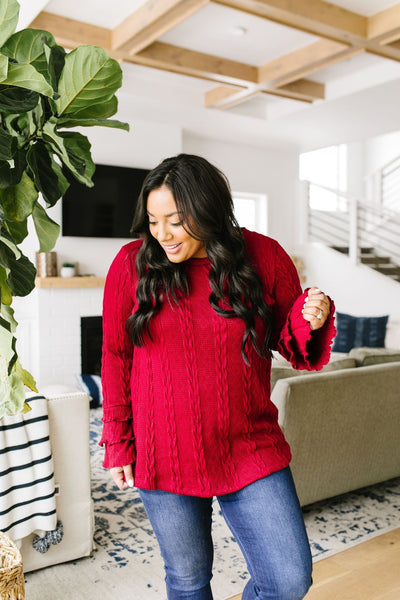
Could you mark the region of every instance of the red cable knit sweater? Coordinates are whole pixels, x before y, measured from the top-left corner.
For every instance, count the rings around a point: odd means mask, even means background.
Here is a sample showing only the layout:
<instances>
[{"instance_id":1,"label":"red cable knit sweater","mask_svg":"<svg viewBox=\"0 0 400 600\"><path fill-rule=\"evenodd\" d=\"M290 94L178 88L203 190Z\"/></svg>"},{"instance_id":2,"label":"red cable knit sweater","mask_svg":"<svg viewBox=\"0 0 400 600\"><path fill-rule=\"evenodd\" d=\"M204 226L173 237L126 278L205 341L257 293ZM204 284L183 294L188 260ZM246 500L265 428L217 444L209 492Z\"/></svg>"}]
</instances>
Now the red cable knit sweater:
<instances>
[{"instance_id":1,"label":"red cable knit sweater","mask_svg":"<svg viewBox=\"0 0 400 600\"><path fill-rule=\"evenodd\" d=\"M208 258L193 258L186 262L190 293L177 305L165 302L150 324L152 339L142 348L133 347L125 330L126 319L137 309L135 258L142 242L138 240L123 246L110 267L105 286L103 318L103 434L100 444L105 444L105 468L134 463L135 486L146 489L160 489L176 493L207 497L235 491L256 480L287 466L292 456L277 421L277 410L270 400L270 360L260 359L251 344L247 343L247 354L251 367L245 364L241 355L241 342L244 331L243 319L219 317L209 304ZM312 332L301 313L306 291L302 294L297 273L291 260L278 243L270 238L243 230L249 257L263 281L265 299L274 313L277 331L276 348L298 369L320 369L329 359L331 342L335 332L333 321L333 302L328 320L320 330Z\"/></svg>"}]
</instances>

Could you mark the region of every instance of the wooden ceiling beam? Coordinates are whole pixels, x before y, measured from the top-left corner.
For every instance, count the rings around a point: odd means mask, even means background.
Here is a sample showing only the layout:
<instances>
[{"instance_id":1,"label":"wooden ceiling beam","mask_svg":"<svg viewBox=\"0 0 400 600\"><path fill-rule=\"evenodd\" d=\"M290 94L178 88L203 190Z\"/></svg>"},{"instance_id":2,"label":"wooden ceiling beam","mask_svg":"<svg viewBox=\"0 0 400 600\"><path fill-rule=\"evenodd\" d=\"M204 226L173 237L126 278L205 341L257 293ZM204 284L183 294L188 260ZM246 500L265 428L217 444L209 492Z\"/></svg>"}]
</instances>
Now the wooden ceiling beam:
<instances>
[{"instance_id":1,"label":"wooden ceiling beam","mask_svg":"<svg viewBox=\"0 0 400 600\"><path fill-rule=\"evenodd\" d=\"M219 108L223 109L232 107L241 103L261 93L267 94L310 103L316 100L321 100L325 98L325 85L322 83L305 79L301 79L297 81L273 90L264 90L254 86L244 89L237 86L233 86L221 85L206 92L205 97L205 107Z\"/></svg>"},{"instance_id":2,"label":"wooden ceiling beam","mask_svg":"<svg viewBox=\"0 0 400 600\"><path fill-rule=\"evenodd\" d=\"M189 17L210 2L210 0L154 0L151 2L147 2L137 9L118 26L112 32L112 39L111 43L112 49L133 55L139 52L154 42L171 29Z\"/></svg>"},{"instance_id":3,"label":"wooden ceiling beam","mask_svg":"<svg viewBox=\"0 0 400 600\"><path fill-rule=\"evenodd\" d=\"M237 92L241 91L241 88L237 86L225 85L220 85L206 92L204 98L204 106L207 108L213 107L214 108L218 108L220 102L226 101L229 97L234 96Z\"/></svg>"},{"instance_id":4,"label":"wooden ceiling beam","mask_svg":"<svg viewBox=\"0 0 400 600\"><path fill-rule=\"evenodd\" d=\"M261 92L257 87L251 92L249 88L244 89L237 87L221 85L205 93L205 107L210 108L217 108L226 109L237 105L261 93Z\"/></svg>"},{"instance_id":5,"label":"wooden ceiling beam","mask_svg":"<svg viewBox=\"0 0 400 600\"><path fill-rule=\"evenodd\" d=\"M217 82L222 85L206 93L205 105L223 108L241 103L259 93L265 93L283 96L298 100L310 102L324 97L323 85L306 79L312 73L365 51L389 59L400 61L400 3L368 18L336 6L324 0L228 0L153 0L144 4L113 30L95 26L43 11L29 27L51 31L59 44L71 49L82 44L91 44L103 47L112 57L132 63ZM164 33L188 18L211 1L273 21L288 27L299 29L320 36L317 41L258 67L167 44L157 41Z\"/></svg>"},{"instance_id":6,"label":"wooden ceiling beam","mask_svg":"<svg viewBox=\"0 0 400 600\"><path fill-rule=\"evenodd\" d=\"M367 35L368 40L382 44L388 44L399 39L400 37L400 4L397 4L376 14L368 18Z\"/></svg>"},{"instance_id":7,"label":"wooden ceiling beam","mask_svg":"<svg viewBox=\"0 0 400 600\"><path fill-rule=\"evenodd\" d=\"M325 84L320 82L302 78L285 85L278 87L273 91L268 89L267 93L272 93L289 98L308 102L312 102L325 99Z\"/></svg>"},{"instance_id":8,"label":"wooden ceiling beam","mask_svg":"<svg viewBox=\"0 0 400 600\"><path fill-rule=\"evenodd\" d=\"M324 39L320 39L288 54L265 64L258 69L258 83L266 82L271 86L275 87L285 85L300 78L303 78L312 73L344 59L363 50L333 41Z\"/></svg>"},{"instance_id":9,"label":"wooden ceiling beam","mask_svg":"<svg viewBox=\"0 0 400 600\"><path fill-rule=\"evenodd\" d=\"M308 33L346 43L356 43L366 38L368 22L366 17L357 13L339 7L324 0L211 0L215 3L235 9L285 25Z\"/></svg>"},{"instance_id":10,"label":"wooden ceiling beam","mask_svg":"<svg viewBox=\"0 0 400 600\"><path fill-rule=\"evenodd\" d=\"M246 85L250 83L256 83L258 74L257 68L246 64L210 55L189 50L160 42L155 42L148 47L137 54L124 58L129 62L168 71L187 75L217 82L222 83Z\"/></svg>"},{"instance_id":11,"label":"wooden ceiling beam","mask_svg":"<svg viewBox=\"0 0 400 600\"><path fill-rule=\"evenodd\" d=\"M246 100L246 96L250 98L254 96L256 89L265 93L277 91L280 95L289 96L294 99L308 101L306 97L296 98L296 95L287 93L289 89L283 89L299 80L304 80L309 74L354 55L363 52L363 48L350 46L329 40L321 39L286 55L269 62L258 68L258 86L249 86L245 89L241 89L223 98L218 99L218 108L224 108L233 106Z\"/></svg>"},{"instance_id":12,"label":"wooden ceiling beam","mask_svg":"<svg viewBox=\"0 0 400 600\"><path fill-rule=\"evenodd\" d=\"M365 51L371 54L384 58L400 62L400 55L399 46L396 47L396 43L390 44L382 44L369 42L365 47Z\"/></svg>"},{"instance_id":13,"label":"wooden ceiling beam","mask_svg":"<svg viewBox=\"0 0 400 600\"><path fill-rule=\"evenodd\" d=\"M32 22L29 27L33 29L41 29L52 32L57 41L57 43L69 49L72 49L79 45L90 45L101 46L107 51L111 49L111 30L57 15L43 11Z\"/></svg>"},{"instance_id":14,"label":"wooden ceiling beam","mask_svg":"<svg viewBox=\"0 0 400 600\"><path fill-rule=\"evenodd\" d=\"M261 89L257 86L251 86L248 88L239 90L236 92L226 96L225 98L221 98L219 101L214 104L214 108L222 109L222 110L234 107L249 100L257 95L261 94Z\"/></svg>"},{"instance_id":15,"label":"wooden ceiling beam","mask_svg":"<svg viewBox=\"0 0 400 600\"><path fill-rule=\"evenodd\" d=\"M312 104L313 102L314 101L306 97L303 97L291 94L290 92L285 92L284 87L282 88L278 88L277 90L273 91L272 90L264 91L261 90L261 94L262 93L270 95L291 100L295 100L297 102L303 102L308 104Z\"/></svg>"}]
</instances>

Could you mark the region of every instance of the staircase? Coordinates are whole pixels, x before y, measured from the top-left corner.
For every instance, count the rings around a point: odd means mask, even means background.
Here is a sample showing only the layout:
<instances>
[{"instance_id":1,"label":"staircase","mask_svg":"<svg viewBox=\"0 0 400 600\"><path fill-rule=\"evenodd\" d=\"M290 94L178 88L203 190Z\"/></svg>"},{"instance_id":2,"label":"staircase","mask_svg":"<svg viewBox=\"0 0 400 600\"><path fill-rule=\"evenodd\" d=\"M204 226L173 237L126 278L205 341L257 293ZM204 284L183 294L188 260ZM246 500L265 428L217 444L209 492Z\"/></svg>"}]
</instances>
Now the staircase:
<instances>
[{"instance_id":1,"label":"staircase","mask_svg":"<svg viewBox=\"0 0 400 600\"><path fill-rule=\"evenodd\" d=\"M361 263L391 278L395 281L400 282L400 266L392 262L391 257L378 255L372 247L361 247L360 252L359 259ZM344 254L349 255L349 247L341 246L331 246L332 249Z\"/></svg>"},{"instance_id":2,"label":"staircase","mask_svg":"<svg viewBox=\"0 0 400 600\"><path fill-rule=\"evenodd\" d=\"M333 190L329 188L308 182L307 187L307 201L308 207L307 236L309 241L316 241L322 243L343 254L348 255L350 260L355 264L362 264L400 283L400 210L392 210L379 205L368 204L338 190ZM320 210L324 206L329 210ZM322 202L317 202L319 196Z\"/></svg>"}]
</instances>

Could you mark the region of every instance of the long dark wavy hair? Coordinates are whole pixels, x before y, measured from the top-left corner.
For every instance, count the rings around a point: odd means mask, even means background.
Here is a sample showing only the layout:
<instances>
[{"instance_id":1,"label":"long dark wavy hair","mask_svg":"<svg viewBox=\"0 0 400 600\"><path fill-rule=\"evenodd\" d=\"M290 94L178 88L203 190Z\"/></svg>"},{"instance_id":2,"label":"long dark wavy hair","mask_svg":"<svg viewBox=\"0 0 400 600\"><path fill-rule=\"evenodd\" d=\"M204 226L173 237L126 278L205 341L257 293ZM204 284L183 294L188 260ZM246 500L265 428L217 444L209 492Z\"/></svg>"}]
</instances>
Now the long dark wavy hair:
<instances>
[{"instance_id":1,"label":"long dark wavy hair","mask_svg":"<svg viewBox=\"0 0 400 600\"><path fill-rule=\"evenodd\" d=\"M247 258L243 235L234 215L232 198L228 182L224 174L202 157L184 154L166 159L146 176L140 195L131 230L132 235L145 238L136 258L138 278L137 292L138 308L128 319L127 324L134 346L144 345L144 331L151 337L149 323L164 301L179 302L179 298L189 293L184 264L170 262L160 244L150 233L147 203L150 192L165 185L171 191L184 228L193 238L203 241L210 264L209 281L211 290L209 301L216 313L226 318L242 318L246 327L241 347L242 357L248 365L245 347L249 338L259 356L270 357L273 332L273 316L263 298L261 280ZM266 335L264 340L259 340L256 330L256 316L266 324Z\"/></svg>"}]
</instances>

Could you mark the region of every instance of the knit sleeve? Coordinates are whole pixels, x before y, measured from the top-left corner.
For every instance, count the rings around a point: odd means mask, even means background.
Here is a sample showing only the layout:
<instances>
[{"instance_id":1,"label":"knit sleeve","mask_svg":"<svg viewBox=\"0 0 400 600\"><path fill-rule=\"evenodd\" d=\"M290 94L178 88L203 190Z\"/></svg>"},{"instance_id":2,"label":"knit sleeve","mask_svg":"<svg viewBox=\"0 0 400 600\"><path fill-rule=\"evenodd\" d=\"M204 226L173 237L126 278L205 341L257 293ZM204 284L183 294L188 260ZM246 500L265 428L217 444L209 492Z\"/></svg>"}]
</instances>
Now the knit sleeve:
<instances>
[{"instance_id":1,"label":"knit sleeve","mask_svg":"<svg viewBox=\"0 0 400 600\"><path fill-rule=\"evenodd\" d=\"M135 451L133 429L130 383L133 353L133 347L125 328L127 318L132 314L135 301L132 278L132 260L128 249L130 245L123 247L114 260L109 270L106 280L103 302L103 339L102 362L103 414L103 429L100 445L105 446L105 457L103 465L106 468L128 465L135 461Z\"/></svg>"},{"instance_id":2,"label":"knit sleeve","mask_svg":"<svg viewBox=\"0 0 400 600\"><path fill-rule=\"evenodd\" d=\"M336 333L334 322L334 302L330 299L330 313L323 327L317 330L312 330L308 321L303 318L302 311L303 305L308 293L308 289L302 292L298 275L295 267L291 259L279 244L277 244L275 258L274 308L277 336L276 347L283 357L290 361L295 369L319 370L329 361L332 341Z\"/></svg>"}]
</instances>

